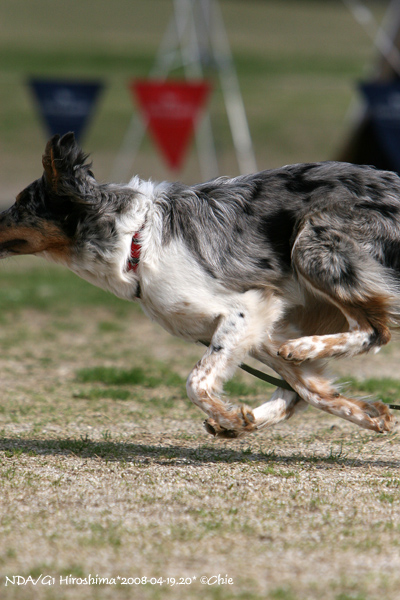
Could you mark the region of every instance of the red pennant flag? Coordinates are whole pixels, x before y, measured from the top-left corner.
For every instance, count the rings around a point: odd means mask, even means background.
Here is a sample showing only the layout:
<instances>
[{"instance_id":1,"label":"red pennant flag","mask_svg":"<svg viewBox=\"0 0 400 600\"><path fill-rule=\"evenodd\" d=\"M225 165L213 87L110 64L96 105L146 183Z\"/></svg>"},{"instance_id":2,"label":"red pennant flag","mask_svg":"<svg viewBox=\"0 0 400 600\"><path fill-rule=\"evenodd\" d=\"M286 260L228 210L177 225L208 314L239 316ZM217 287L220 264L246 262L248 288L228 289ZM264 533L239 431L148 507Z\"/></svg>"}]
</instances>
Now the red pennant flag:
<instances>
[{"instance_id":1,"label":"red pennant flag","mask_svg":"<svg viewBox=\"0 0 400 600\"><path fill-rule=\"evenodd\" d=\"M130 84L131 91L136 98L148 124L151 133L171 169L179 170L201 111L209 95L211 87L207 81L164 81L148 80L146 81L135 81Z\"/></svg>"}]
</instances>

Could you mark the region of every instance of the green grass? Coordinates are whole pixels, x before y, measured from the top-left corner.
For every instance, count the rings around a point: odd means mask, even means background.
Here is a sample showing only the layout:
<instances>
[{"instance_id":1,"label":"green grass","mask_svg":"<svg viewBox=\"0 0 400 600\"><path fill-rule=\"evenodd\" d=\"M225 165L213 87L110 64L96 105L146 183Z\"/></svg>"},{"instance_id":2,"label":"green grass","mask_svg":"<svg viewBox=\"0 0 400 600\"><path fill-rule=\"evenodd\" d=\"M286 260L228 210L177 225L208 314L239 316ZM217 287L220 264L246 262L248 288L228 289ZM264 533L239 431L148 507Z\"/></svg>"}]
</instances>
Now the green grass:
<instances>
[{"instance_id":1,"label":"green grass","mask_svg":"<svg viewBox=\"0 0 400 600\"><path fill-rule=\"evenodd\" d=\"M77 375L77 380L84 383L98 382L107 385L140 385L145 387L154 388L161 385L174 386L181 386L186 382L179 376L161 365L157 371L147 372L142 368L138 367L129 370L123 369L118 369L110 367L98 367L82 369L78 370Z\"/></svg>"},{"instance_id":2,"label":"green grass","mask_svg":"<svg viewBox=\"0 0 400 600\"><path fill-rule=\"evenodd\" d=\"M104 291L82 280L63 267L59 267L48 264L39 259L24 257L24 258L8 260L0 264L0 276L1 280L0 295L0 320L8 314L30 309L42 312L50 311L55 314L67 314L74 310L86 307L107 307L120 317L122 317L132 311L138 310L137 305L119 299L110 293ZM101 323L100 330L104 327Z\"/></svg>"},{"instance_id":3,"label":"green grass","mask_svg":"<svg viewBox=\"0 0 400 600\"><path fill-rule=\"evenodd\" d=\"M59 73L75 75L91 73L94 78L96 74L111 75L116 72L128 74L133 71L139 75L145 76L151 67L154 57L148 52L133 56L131 52L105 51L99 48L74 48L68 47L50 52L48 49L22 47L12 48L7 48L7 54L3 53L0 62L0 70L12 74L19 72L24 74L29 72L31 76Z\"/></svg>"},{"instance_id":4,"label":"green grass","mask_svg":"<svg viewBox=\"0 0 400 600\"><path fill-rule=\"evenodd\" d=\"M78 399L98 400L103 398L113 400L128 400L132 398L132 394L129 390L125 389L117 388L92 388L87 390L74 393L74 397Z\"/></svg>"},{"instance_id":5,"label":"green grass","mask_svg":"<svg viewBox=\"0 0 400 600\"><path fill-rule=\"evenodd\" d=\"M378 398L386 403L396 403L400 405L400 380L385 377L387 378L371 378L361 381L354 378L346 378L344 382L351 392L362 393L374 398Z\"/></svg>"}]
</instances>

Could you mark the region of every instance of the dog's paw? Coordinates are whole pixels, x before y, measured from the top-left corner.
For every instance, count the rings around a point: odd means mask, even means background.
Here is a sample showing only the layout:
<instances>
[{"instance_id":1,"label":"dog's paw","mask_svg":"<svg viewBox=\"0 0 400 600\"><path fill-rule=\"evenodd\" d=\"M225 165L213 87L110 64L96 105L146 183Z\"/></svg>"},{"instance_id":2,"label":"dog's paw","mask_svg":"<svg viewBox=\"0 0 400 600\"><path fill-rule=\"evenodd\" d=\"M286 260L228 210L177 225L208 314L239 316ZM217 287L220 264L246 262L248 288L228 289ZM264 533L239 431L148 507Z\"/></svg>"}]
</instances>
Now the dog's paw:
<instances>
[{"instance_id":1,"label":"dog's paw","mask_svg":"<svg viewBox=\"0 0 400 600\"><path fill-rule=\"evenodd\" d=\"M215 419L211 418L204 421L204 426L207 432L215 437L230 439L240 437L257 429L253 412L249 407L241 406L231 411L229 415L232 427L226 427L219 424Z\"/></svg>"},{"instance_id":2,"label":"dog's paw","mask_svg":"<svg viewBox=\"0 0 400 600\"><path fill-rule=\"evenodd\" d=\"M227 439L231 439L239 437L240 433L238 431L227 429L221 426L214 420L214 419L210 418L204 421L204 426L207 432L215 437L223 438Z\"/></svg>"},{"instance_id":3,"label":"dog's paw","mask_svg":"<svg viewBox=\"0 0 400 600\"><path fill-rule=\"evenodd\" d=\"M394 428L397 422L396 417L392 414L390 410L383 402L379 401L368 402L368 407L366 412L370 420L371 425L371 429L379 433L384 433L391 432Z\"/></svg>"},{"instance_id":4,"label":"dog's paw","mask_svg":"<svg viewBox=\"0 0 400 600\"><path fill-rule=\"evenodd\" d=\"M324 349L322 341L318 344L312 337L304 337L298 339L290 340L281 345L278 350L277 355L285 360L299 364L308 359L316 358Z\"/></svg>"}]
</instances>

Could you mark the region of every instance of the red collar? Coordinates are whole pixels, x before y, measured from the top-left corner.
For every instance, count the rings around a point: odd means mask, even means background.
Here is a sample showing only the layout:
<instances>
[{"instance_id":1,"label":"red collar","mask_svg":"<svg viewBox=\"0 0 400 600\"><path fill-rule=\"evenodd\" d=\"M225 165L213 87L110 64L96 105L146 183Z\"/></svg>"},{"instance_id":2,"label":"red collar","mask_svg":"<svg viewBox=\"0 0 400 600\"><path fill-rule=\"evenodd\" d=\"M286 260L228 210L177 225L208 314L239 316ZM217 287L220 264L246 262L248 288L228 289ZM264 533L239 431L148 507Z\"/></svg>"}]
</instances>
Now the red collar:
<instances>
[{"instance_id":1,"label":"red collar","mask_svg":"<svg viewBox=\"0 0 400 600\"><path fill-rule=\"evenodd\" d=\"M127 271L132 271L136 272L138 268L141 251L141 247L140 236L144 228L144 223L139 231L134 233L131 244L131 249L130 256L127 263Z\"/></svg>"}]
</instances>

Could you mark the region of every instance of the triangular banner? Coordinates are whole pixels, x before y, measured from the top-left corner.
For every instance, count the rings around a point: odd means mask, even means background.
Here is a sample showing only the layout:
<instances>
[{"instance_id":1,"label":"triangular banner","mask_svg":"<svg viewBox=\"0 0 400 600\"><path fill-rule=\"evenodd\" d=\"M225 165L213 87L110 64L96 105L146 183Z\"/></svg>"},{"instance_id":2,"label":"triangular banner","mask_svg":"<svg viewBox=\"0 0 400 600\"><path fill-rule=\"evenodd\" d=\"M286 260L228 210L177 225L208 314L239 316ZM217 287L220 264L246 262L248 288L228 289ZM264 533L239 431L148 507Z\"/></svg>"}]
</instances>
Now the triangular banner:
<instances>
[{"instance_id":1,"label":"triangular banner","mask_svg":"<svg viewBox=\"0 0 400 600\"><path fill-rule=\"evenodd\" d=\"M360 87L363 94L367 101L372 124L378 139L378 140L387 154L396 171L400 172L400 82L393 82L391 83L374 83L362 84Z\"/></svg>"},{"instance_id":2,"label":"triangular banner","mask_svg":"<svg viewBox=\"0 0 400 600\"><path fill-rule=\"evenodd\" d=\"M179 170L182 165L184 157L202 109L205 104L211 89L210 83L203 81L171 81L141 80L131 82L130 88L140 107L153 137L169 167L174 170Z\"/></svg>"},{"instance_id":3,"label":"triangular banner","mask_svg":"<svg viewBox=\"0 0 400 600\"><path fill-rule=\"evenodd\" d=\"M42 118L50 135L58 134L62 135L73 130L78 141L82 136L94 108L96 101L104 85L98 81L88 81L45 79L35 79L30 80L29 84L34 94Z\"/></svg>"}]
</instances>

